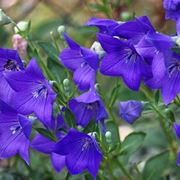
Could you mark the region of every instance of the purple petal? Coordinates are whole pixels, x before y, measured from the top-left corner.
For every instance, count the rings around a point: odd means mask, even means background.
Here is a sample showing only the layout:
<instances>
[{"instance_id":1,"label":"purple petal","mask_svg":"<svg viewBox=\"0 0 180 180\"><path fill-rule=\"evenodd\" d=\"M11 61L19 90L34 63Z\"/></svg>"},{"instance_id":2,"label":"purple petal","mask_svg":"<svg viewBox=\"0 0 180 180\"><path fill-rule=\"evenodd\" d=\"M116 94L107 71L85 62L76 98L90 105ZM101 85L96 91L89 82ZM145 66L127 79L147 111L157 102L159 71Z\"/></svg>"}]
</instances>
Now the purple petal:
<instances>
[{"instance_id":1,"label":"purple petal","mask_svg":"<svg viewBox=\"0 0 180 180\"><path fill-rule=\"evenodd\" d=\"M162 85L162 94L163 100L166 105L168 104L179 94L180 90L180 74L177 70L177 72L165 76L162 82L163 82Z\"/></svg>"},{"instance_id":2,"label":"purple petal","mask_svg":"<svg viewBox=\"0 0 180 180\"><path fill-rule=\"evenodd\" d=\"M64 32L64 37L68 45L72 50L76 50L80 49L80 45L78 44L73 40L65 33Z\"/></svg>"},{"instance_id":3,"label":"purple petal","mask_svg":"<svg viewBox=\"0 0 180 180\"><path fill-rule=\"evenodd\" d=\"M69 49L71 48L67 48L65 49L61 52L61 53L59 57L60 57L60 60L64 66L68 68L73 71L82 66L80 65L85 62L85 61L81 53L80 48L79 50Z\"/></svg>"},{"instance_id":4,"label":"purple petal","mask_svg":"<svg viewBox=\"0 0 180 180\"><path fill-rule=\"evenodd\" d=\"M120 40L121 39L111 37L111 36L103 34L98 34L97 37L99 41L100 42L102 47L105 51L109 53L113 52L117 52L123 49L125 45L126 46L127 46L125 42Z\"/></svg>"},{"instance_id":5,"label":"purple petal","mask_svg":"<svg viewBox=\"0 0 180 180\"><path fill-rule=\"evenodd\" d=\"M175 130L176 134L176 135L178 138L179 140L180 138L180 125L176 123L174 123L173 126Z\"/></svg>"},{"instance_id":6,"label":"purple petal","mask_svg":"<svg viewBox=\"0 0 180 180\"><path fill-rule=\"evenodd\" d=\"M52 165L57 172L59 172L64 168L66 164L65 163L65 156L60 155L55 153L52 153L51 156L51 161Z\"/></svg>"},{"instance_id":7,"label":"purple petal","mask_svg":"<svg viewBox=\"0 0 180 180\"><path fill-rule=\"evenodd\" d=\"M31 121L24 116L19 114L18 117L19 122L23 130L24 135L29 139L30 137L31 132L32 128L32 124Z\"/></svg>"},{"instance_id":8,"label":"purple petal","mask_svg":"<svg viewBox=\"0 0 180 180\"><path fill-rule=\"evenodd\" d=\"M85 61L95 70L99 69L98 68L99 62L98 54L94 51L91 50L87 48L81 48L81 52Z\"/></svg>"},{"instance_id":9,"label":"purple petal","mask_svg":"<svg viewBox=\"0 0 180 180\"><path fill-rule=\"evenodd\" d=\"M20 69L23 70L24 68L23 69L23 64L21 58L19 56L17 51L15 50L10 49L6 49L0 48L0 59L10 60L14 60L17 61L18 64Z\"/></svg>"},{"instance_id":10,"label":"purple petal","mask_svg":"<svg viewBox=\"0 0 180 180\"><path fill-rule=\"evenodd\" d=\"M155 31L153 27L148 18L149 17L144 16L140 16L142 17L139 17L134 20L129 21L125 23L121 24L115 28L114 33L115 36L118 36L129 39L132 38L137 40L141 39L144 35L150 31Z\"/></svg>"},{"instance_id":11,"label":"purple petal","mask_svg":"<svg viewBox=\"0 0 180 180\"><path fill-rule=\"evenodd\" d=\"M95 82L96 71L89 66L88 64L84 64L83 66L77 69L74 73L73 79L80 90L85 91L83 90L88 90Z\"/></svg>"},{"instance_id":12,"label":"purple petal","mask_svg":"<svg viewBox=\"0 0 180 180\"><path fill-rule=\"evenodd\" d=\"M56 143L53 141L39 134L38 135L37 134L33 140L32 139L31 146L32 148L40 152L47 154L51 154L53 151Z\"/></svg>"}]
</instances>

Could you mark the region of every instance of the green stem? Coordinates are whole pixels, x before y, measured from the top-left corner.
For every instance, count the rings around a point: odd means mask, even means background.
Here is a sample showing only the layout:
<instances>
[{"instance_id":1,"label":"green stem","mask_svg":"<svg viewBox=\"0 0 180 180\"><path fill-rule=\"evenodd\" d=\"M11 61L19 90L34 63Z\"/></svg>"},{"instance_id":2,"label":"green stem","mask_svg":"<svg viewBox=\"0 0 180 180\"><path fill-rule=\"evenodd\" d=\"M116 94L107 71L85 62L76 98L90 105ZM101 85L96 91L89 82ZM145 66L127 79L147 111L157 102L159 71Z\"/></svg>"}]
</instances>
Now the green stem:
<instances>
[{"instance_id":1,"label":"green stem","mask_svg":"<svg viewBox=\"0 0 180 180\"><path fill-rule=\"evenodd\" d=\"M171 148L172 153L173 151L174 156L176 156L177 150L176 144L175 144L172 136L169 132L167 128L166 129L165 121L167 121L167 119L161 111L158 106L159 105L156 105L153 103L154 99L151 93L148 88L144 87L146 86L141 86L141 89L140 89L144 94L150 102L152 109L155 111L159 118L158 119L161 125L161 127L168 141Z\"/></svg>"},{"instance_id":2,"label":"green stem","mask_svg":"<svg viewBox=\"0 0 180 180\"><path fill-rule=\"evenodd\" d=\"M129 180L133 180L133 178L132 177L123 165L118 159L117 161L118 165L124 174L127 178Z\"/></svg>"}]
</instances>

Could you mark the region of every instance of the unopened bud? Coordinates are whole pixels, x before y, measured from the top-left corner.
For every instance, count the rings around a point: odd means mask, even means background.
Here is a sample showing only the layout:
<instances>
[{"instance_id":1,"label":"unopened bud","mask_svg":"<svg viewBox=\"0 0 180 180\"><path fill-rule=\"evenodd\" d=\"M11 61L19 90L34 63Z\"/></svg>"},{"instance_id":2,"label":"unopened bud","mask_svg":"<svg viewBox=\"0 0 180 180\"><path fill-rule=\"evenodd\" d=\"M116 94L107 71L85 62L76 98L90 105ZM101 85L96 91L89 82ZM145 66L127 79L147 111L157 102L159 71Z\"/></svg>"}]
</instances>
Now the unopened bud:
<instances>
[{"instance_id":1,"label":"unopened bud","mask_svg":"<svg viewBox=\"0 0 180 180\"><path fill-rule=\"evenodd\" d=\"M4 13L2 9L0 9L0 25L4 25L9 24L13 22L11 18Z\"/></svg>"},{"instance_id":2,"label":"unopened bud","mask_svg":"<svg viewBox=\"0 0 180 180\"><path fill-rule=\"evenodd\" d=\"M96 91L99 92L100 88L100 87L99 83L96 83L95 86Z\"/></svg>"},{"instance_id":3,"label":"unopened bud","mask_svg":"<svg viewBox=\"0 0 180 180\"><path fill-rule=\"evenodd\" d=\"M68 87L70 83L69 79L64 79L63 82L64 87Z\"/></svg>"},{"instance_id":4,"label":"unopened bud","mask_svg":"<svg viewBox=\"0 0 180 180\"><path fill-rule=\"evenodd\" d=\"M104 56L105 52L102 47L100 43L96 41L92 44L91 49L91 50L95 51L99 56L99 58L102 58Z\"/></svg>"},{"instance_id":5,"label":"unopened bud","mask_svg":"<svg viewBox=\"0 0 180 180\"><path fill-rule=\"evenodd\" d=\"M61 36L62 36L66 29L65 26L61 25L60 25L57 30L60 35Z\"/></svg>"},{"instance_id":6,"label":"unopened bud","mask_svg":"<svg viewBox=\"0 0 180 180\"><path fill-rule=\"evenodd\" d=\"M180 47L180 38L179 36L176 40L176 44Z\"/></svg>"},{"instance_id":7,"label":"unopened bud","mask_svg":"<svg viewBox=\"0 0 180 180\"><path fill-rule=\"evenodd\" d=\"M111 143L112 141L112 133L109 131L108 130L105 134L106 139L107 143Z\"/></svg>"},{"instance_id":8,"label":"unopened bud","mask_svg":"<svg viewBox=\"0 0 180 180\"><path fill-rule=\"evenodd\" d=\"M29 26L29 22L25 21L19 21L21 22L17 23L17 27L14 27L14 29L15 33L19 33L20 31L23 32L27 31Z\"/></svg>"},{"instance_id":9,"label":"unopened bud","mask_svg":"<svg viewBox=\"0 0 180 180\"><path fill-rule=\"evenodd\" d=\"M132 17L132 16L129 12L125 11L121 13L121 17L123 21L127 21L133 18Z\"/></svg>"}]
</instances>

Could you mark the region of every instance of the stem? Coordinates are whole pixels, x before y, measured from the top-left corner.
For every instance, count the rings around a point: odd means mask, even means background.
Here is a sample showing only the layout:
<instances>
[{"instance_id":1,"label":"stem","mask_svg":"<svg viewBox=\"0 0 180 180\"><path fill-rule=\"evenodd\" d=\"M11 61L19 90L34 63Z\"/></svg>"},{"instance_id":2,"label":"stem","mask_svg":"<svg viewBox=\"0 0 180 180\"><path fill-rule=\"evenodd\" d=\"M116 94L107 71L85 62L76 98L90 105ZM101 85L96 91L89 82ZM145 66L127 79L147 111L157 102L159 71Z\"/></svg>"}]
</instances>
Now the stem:
<instances>
[{"instance_id":1,"label":"stem","mask_svg":"<svg viewBox=\"0 0 180 180\"><path fill-rule=\"evenodd\" d=\"M150 102L152 109L155 111L159 118L158 119L161 125L161 127L169 143L171 149L174 155L175 156L176 156L177 150L176 144L174 142L172 135L171 135L166 127L165 122L167 119L161 111L158 106L159 105L155 105L153 102L154 99L151 93L148 88L144 87L146 86L141 86L141 89L140 89L144 94Z\"/></svg>"},{"instance_id":2,"label":"stem","mask_svg":"<svg viewBox=\"0 0 180 180\"><path fill-rule=\"evenodd\" d=\"M126 176L128 180L133 180L133 179L129 173L123 165L118 159L117 161L118 165L124 174Z\"/></svg>"}]
</instances>

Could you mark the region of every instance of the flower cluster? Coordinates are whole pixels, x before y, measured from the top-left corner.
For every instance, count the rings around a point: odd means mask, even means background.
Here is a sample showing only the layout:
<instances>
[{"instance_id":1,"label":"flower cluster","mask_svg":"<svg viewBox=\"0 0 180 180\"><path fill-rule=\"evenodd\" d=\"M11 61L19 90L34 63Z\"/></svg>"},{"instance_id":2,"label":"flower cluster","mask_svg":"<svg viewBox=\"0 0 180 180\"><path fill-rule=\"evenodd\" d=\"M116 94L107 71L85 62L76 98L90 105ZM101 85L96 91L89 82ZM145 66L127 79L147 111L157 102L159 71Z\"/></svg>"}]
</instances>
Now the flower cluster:
<instances>
[{"instance_id":1,"label":"flower cluster","mask_svg":"<svg viewBox=\"0 0 180 180\"><path fill-rule=\"evenodd\" d=\"M32 58L26 65L21 59L16 50L4 49L0 49L0 65L1 69L0 74L0 147L0 159L12 157L18 154L29 164L29 147L50 156L52 165L57 172L59 172L66 167L71 174L79 174L86 170L96 179L100 165L103 158L103 151L101 147L101 136L107 136L106 131L106 120L111 113L105 103L96 85L98 71L103 75L122 78L123 82L130 90L139 91L142 82L151 89L156 89L161 91L164 104L168 106L178 95L180 91L180 60L179 47L176 41L179 37L173 37L157 32L152 25L148 17L142 16L126 22L119 22L115 20L92 18L84 25L89 26L96 26L99 30L97 34L97 42L90 48L83 47L70 38L65 32L64 39L68 46L60 52L59 61L65 67L73 73L73 80L79 91L77 97L72 96L63 104L58 104L57 99L61 90L54 86L53 81L44 76L37 58ZM131 124L140 117L143 110L143 103L139 101L131 100L130 101L120 102L119 114L122 119ZM164 5L167 13L166 17L171 18L177 21L177 36L180 32L180 1L164 1ZM32 132L32 128L36 122L43 126L43 130L51 134L51 138L40 132L31 138ZM67 112L74 117L74 125L69 125L64 116ZM92 123L101 128L100 130L96 128L90 130L87 128ZM175 124L174 126L179 138L180 130L179 125ZM59 109L60 105L65 107ZM22 46L27 46L26 42Z\"/></svg>"}]
</instances>

